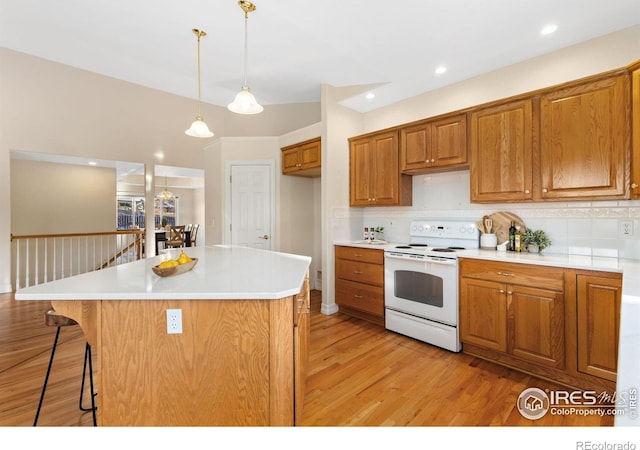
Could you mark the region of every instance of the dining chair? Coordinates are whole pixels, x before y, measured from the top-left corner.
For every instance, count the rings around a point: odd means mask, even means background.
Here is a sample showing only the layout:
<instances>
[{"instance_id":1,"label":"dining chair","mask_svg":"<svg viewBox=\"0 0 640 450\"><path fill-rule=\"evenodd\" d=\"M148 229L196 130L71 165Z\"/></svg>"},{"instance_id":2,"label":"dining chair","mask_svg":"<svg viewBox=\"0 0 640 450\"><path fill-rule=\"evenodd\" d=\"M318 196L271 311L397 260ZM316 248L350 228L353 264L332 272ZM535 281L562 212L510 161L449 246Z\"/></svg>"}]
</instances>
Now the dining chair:
<instances>
[{"instance_id":1,"label":"dining chair","mask_svg":"<svg viewBox=\"0 0 640 450\"><path fill-rule=\"evenodd\" d=\"M170 234L167 242L167 246L172 248L181 247L185 247L185 225L180 225L176 226L170 226Z\"/></svg>"},{"instance_id":2,"label":"dining chair","mask_svg":"<svg viewBox=\"0 0 640 450\"><path fill-rule=\"evenodd\" d=\"M191 242L191 246L196 246L198 229L199 229L199 224L193 224L191 227L191 232L190 236Z\"/></svg>"}]
</instances>

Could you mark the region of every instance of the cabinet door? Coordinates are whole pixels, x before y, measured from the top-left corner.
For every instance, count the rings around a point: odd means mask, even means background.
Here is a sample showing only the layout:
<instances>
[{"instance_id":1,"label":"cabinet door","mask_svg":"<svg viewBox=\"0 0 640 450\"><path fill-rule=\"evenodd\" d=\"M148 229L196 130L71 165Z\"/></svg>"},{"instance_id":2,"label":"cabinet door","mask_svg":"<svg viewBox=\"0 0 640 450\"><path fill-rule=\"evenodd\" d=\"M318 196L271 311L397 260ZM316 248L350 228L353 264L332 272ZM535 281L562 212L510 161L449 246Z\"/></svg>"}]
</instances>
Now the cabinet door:
<instances>
[{"instance_id":1,"label":"cabinet door","mask_svg":"<svg viewBox=\"0 0 640 450\"><path fill-rule=\"evenodd\" d=\"M294 379L294 419L296 424L300 423L302 416L308 362L309 344L310 322L310 296L308 286L308 278L306 278L304 284L303 290L296 297L296 309L297 319L294 325L294 370L295 374Z\"/></svg>"},{"instance_id":2,"label":"cabinet door","mask_svg":"<svg viewBox=\"0 0 640 450\"><path fill-rule=\"evenodd\" d=\"M336 302L338 305L345 306L374 315L380 317L384 317L384 288L381 286L375 286L346 280L338 277L335 282L335 288Z\"/></svg>"},{"instance_id":3,"label":"cabinet door","mask_svg":"<svg viewBox=\"0 0 640 450\"><path fill-rule=\"evenodd\" d=\"M632 165L633 163L631 178L631 197L635 199L640 198L640 67L632 72Z\"/></svg>"},{"instance_id":4,"label":"cabinet door","mask_svg":"<svg viewBox=\"0 0 640 450\"><path fill-rule=\"evenodd\" d=\"M577 322L578 370L582 372L612 381L616 381L618 350L618 342L621 300L621 279L616 279L587 275L577 275Z\"/></svg>"},{"instance_id":5,"label":"cabinet door","mask_svg":"<svg viewBox=\"0 0 640 450\"><path fill-rule=\"evenodd\" d=\"M463 166L467 164L467 137L466 126L467 128L466 114L435 121L431 124L432 130L431 163L433 167L452 167Z\"/></svg>"},{"instance_id":6,"label":"cabinet door","mask_svg":"<svg viewBox=\"0 0 640 450\"><path fill-rule=\"evenodd\" d=\"M432 144L431 133L431 125L427 122L409 127L403 128L400 133L400 144L401 166L401 171L406 172L410 172L421 171L431 166L431 153L430 148Z\"/></svg>"},{"instance_id":7,"label":"cabinet door","mask_svg":"<svg viewBox=\"0 0 640 450\"><path fill-rule=\"evenodd\" d=\"M303 170L319 167L321 166L321 144L320 140L315 140L301 145L299 149L300 169Z\"/></svg>"},{"instance_id":8,"label":"cabinet door","mask_svg":"<svg viewBox=\"0 0 640 450\"><path fill-rule=\"evenodd\" d=\"M350 143L350 206L366 206L370 205L372 196L370 193L371 163L371 138L363 138L355 140Z\"/></svg>"},{"instance_id":9,"label":"cabinet door","mask_svg":"<svg viewBox=\"0 0 640 450\"><path fill-rule=\"evenodd\" d=\"M520 286L507 286L508 306L509 353L514 356L548 366L563 369L565 365L564 312L564 297L562 293L543 289Z\"/></svg>"},{"instance_id":10,"label":"cabinet door","mask_svg":"<svg viewBox=\"0 0 640 450\"><path fill-rule=\"evenodd\" d=\"M532 199L532 160L533 140L532 99L523 100L481 110L471 114L470 148L471 154L470 171L471 202L521 201Z\"/></svg>"},{"instance_id":11,"label":"cabinet door","mask_svg":"<svg viewBox=\"0 0 640 450\"><path fill-rule=\"evenodd\" d=\"M294 172L299 170L300 162L300 154L297 148L292 148L290 149L282 151L282 172L287 173Z\"/></svg>"},{"instance_id":12,"label":"cabinet door","mask_svg":"<svg viewBox=\"0 0 640 450\"><path fill-rule=\"evenodd\" d=\"M507 316L506 287L502 284L473 279L461 278L460 283L460 327L461 339L463 343L473 344L494 350L507 352Z\"/></svg>"},{"instance_id":13,"label":"cabinet door","mask_svg":"<svg viewBox=\"0 0 640 450\"><path fill-rule=\"evenodd\" d=\"M541 141L540 154L542 199L601 198L624 198L629 166L630 145L629 88L629 76L623 75L560 90L541 96Z\"/></svg>"},{"instance_id":14,"label":"cabinet door","mask_svg":"<svg viewBox=\"0 0 640 450\"><path fill-rule=\"evenodd\" d=\"M400 175L399 171L398 150L398 136L397 132L389 132L373 136L370 151L370 163L372 168L369 174L370 191L372 195L373 201L376 205L398 205L399 201L399 179Z\"/></svg>"}]
</instances>

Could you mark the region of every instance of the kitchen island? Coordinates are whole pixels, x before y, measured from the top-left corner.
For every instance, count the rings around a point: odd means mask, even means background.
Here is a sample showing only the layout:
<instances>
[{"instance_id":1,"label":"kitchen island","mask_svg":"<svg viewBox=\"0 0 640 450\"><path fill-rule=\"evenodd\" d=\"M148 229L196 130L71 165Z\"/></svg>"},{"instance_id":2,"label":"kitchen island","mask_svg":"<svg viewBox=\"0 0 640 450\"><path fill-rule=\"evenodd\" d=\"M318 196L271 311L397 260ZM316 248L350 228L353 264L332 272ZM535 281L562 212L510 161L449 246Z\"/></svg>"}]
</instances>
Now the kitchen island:
<instances>
[{"instance_id":1,"label":"kitchen island","mask_svg":"<svg viewBox=\"0 0 640 450\"><path fill-rule=\"evenodd\" d=\"M57 312L76 320L82 328L97 360L97 383L98 425L109 426L292 426L301 412L309 325L308 257L233 246L211 246L185 249L188 255L199 260L193 270L179 275L162 278L153 273L152 267L163 260L177 257L182 249L175 249L163 255L17 290L15 300L50 300ZM180 310L181 334L167 326L168 310Z\"/></svg>"}]
</instances>

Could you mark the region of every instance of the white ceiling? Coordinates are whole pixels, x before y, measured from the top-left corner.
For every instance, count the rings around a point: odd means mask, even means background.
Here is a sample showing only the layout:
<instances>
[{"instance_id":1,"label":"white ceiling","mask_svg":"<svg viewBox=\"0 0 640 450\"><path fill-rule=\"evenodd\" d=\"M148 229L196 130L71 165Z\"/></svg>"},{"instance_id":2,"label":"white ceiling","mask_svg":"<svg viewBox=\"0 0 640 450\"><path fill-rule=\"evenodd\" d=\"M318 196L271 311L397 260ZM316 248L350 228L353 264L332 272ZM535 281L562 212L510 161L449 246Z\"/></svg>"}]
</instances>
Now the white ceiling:
<instances>
[{"instance_id":1,"label":"white ceiling","mask_svg":"<svg viewBox=\"0 0 640 450\"><path fill-rule=\"evenodd\" d=\"M249 15L249 86L263 105L319 101L321 83L337 86L377 85L373 101L360 96L344 100L345 106L364 112L499 68L640 23L640 0L339 0L254 0L257 10ZM203 101L223 106L233 100L243 81L244 14L235 0L66 0L45 1L29 0L0 0L0 46L186 97L197 98L197 47L192 28L200 28L209 34L201 40L202 86ZM552 35L540 36L541 28L550 23L556 23L559 29ZM437 76L434 71L440 64L449 68L446 73Z\"/></svg>"}]
</instances>

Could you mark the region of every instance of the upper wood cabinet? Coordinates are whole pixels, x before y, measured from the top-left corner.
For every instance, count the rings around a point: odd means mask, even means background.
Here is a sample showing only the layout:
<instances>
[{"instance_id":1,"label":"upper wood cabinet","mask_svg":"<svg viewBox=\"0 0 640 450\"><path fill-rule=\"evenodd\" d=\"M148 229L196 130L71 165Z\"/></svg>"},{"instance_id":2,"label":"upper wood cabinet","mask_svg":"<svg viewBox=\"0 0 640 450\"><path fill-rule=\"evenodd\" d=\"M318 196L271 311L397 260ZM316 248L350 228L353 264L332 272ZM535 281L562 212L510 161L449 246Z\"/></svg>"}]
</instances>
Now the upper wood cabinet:
<instances>
[{"instance_id":1,"label":"upper wood cabinet","mask_svg":"<svg viewBox=\"0 0 640 450\"><path fill-rule=\"evenodd\" d=\"M629 76L624 74L566 87L542 95L540 102L540 200L584 199L595 198L602 199L614 199L627 197L631 139L630 118L630 89Z\"/></svg>"},{"instance_id":2,"label":"upper wood cabinet","mask_svg":"<svg viewBox=\"0 0 640 450\"><path fill-rule=\"evenodd\" d=\"M411 176L400 174L399 165L398 131L388 131L350 139L350 206L411 206L412 192Z\"/></svg>"},{"instance_id":3,"label":"upper wood cabinet","mask_svg":"<svg viewBox=\"0 0 640 450\"><path fill-rule=\"evenodd\" d=\"M282 173L288 175L292 175L312 177L316 177L320 176L321 166L321 138L317 138L306 141L293 145L282 148Z\"/></svg>"},{"instance_id":4,"label":"upper wood cabinet","mask_svg":"<svg viewBox=\"0 0 640 450\"><path fill-rule=\"evenodd\" d=\"M467 146L467 125L466 114L461 114L432 121L425 121L401 128L400 133L400 146L401 172L414 175L424 173L461 169L468 167Z\"/></svg>"},{"instance_id":5,"label":"upper wood cabinet","mask_svg":"<svg viewBox=\"0 0 640 450\"><path fill-rule=\"evenodd\" d=\"M631 186L631 197L635 199L640 198L640 64L632 72L631 78L632 84L632 170L630 188Z\"/></svg>"},{"instance_id":6,"label":"upper wood cabinet","mask_svg":"<svg viewBox=\"0 0 640 450\"><path fill-rule=\"evenodd\" d=\"M469 145L471 154L470 179L471 202L494 202L525 201L533 199L532 172L534 129L532 99L524 99L478 110L471 113Z\"/></svg>"}]
</instances>

